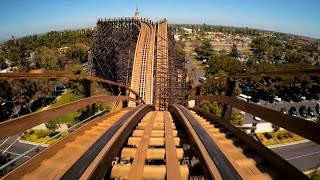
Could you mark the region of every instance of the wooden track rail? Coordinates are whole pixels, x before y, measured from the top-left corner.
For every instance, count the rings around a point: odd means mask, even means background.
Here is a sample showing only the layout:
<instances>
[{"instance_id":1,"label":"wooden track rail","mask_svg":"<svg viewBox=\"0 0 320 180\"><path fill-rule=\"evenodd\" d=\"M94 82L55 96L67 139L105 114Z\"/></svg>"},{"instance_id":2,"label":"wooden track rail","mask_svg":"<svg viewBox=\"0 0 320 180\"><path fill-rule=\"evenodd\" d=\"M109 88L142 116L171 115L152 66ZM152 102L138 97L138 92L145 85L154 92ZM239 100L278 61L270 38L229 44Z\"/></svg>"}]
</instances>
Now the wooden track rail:
<instances>
[{"instance_id":1,"label":"wooden track rail","mask_svg":"<svg viewBox=\"0 0 320 180\"><path fill-rule=\"evenodd\" d=\"M145 100L147 104L152 104L153 98L153 72L154 56L155 36L155 32L154 25L146 22L141 21L141 27L136 48L133 66L131 84L131 89L135 90ZM130 103L129 106L134 108L135 104L134 103Z\"/></svg>"}]
</instances>

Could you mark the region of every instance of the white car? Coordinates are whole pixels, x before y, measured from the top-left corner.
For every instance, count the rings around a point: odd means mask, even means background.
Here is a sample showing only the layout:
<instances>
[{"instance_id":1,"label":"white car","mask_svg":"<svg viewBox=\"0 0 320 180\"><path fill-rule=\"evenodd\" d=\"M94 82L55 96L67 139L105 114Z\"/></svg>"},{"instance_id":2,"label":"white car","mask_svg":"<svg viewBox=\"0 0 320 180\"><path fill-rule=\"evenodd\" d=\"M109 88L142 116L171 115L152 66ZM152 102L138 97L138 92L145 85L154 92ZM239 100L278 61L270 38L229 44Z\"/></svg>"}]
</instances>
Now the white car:
<instances>
[{"instance_id":1,"label":"white car","mask_svg":"<svg viewBox=\"0 0 320 180\"><path fill-rule=\"evenodd\" d=\"M245 112L244 111L240 111L240 114L245 115Z\"/></svg>"},{"instance_id":2,"label":"white car","mask_svg":"<svg viewBox=\"0 0 320 180\"><path fill-rule=\"evenodd\" d=\"M254 120L258 121L262 121L260 120L262 119L256 116L254 116Z\"/></svg>"},{"instance_id":3,"label":"white car","mask_svg":"<svg viewBox=\"0 0 320 180\"><path fill-rule=\"evenodd\" d=\"M280 102L281 102L281 98L277 96L275 96L274 99L275 101Z\"/></svg>"}]
</instances>

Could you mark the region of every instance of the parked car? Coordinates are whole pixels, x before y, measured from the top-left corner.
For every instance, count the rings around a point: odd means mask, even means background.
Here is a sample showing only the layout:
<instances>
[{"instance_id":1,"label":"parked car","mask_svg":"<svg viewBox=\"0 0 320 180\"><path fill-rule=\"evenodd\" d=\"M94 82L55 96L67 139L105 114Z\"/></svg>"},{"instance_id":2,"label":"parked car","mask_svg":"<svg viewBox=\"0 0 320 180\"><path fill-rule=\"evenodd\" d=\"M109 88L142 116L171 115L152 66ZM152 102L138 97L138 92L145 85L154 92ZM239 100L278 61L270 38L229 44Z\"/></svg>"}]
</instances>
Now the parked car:
<instances>
[{"instance_id":1,"label":"parked car","mask_svg":"<svg viewBox=\"0 0 320 180\"><path fill-rule=\"evenodd\" d=\"M286 94L283 94L281 97L282 100L288 102L290 102L291 98Z\"/></svg>"},{"instance_id":2,"label":"parked car","mask_svg":"<svg viewBox=\"0 0 320 180\"><path fill-rule=\"evenodd\" d=\"M262 119L256 116L254 116L254 120L258 121L262 121L260 120Z\"/></svg>"},{"instance_id":3,"label":"parked car","mask_svg":"<svg viewBox=\"0 0 320 180\"><path fill-rule=\"evenodd\" d=\"M299 96L295 94L292 95L292 100L295 102L300 102L304 100Z\"/></svg>"},{"instance_id":4,"label":"parked car","mask_svg":"<svg viewBox=\"0 0 320 180\"><path fill-rule=\"evenodd\" d=\"M298 97L303 101L307 100L306 99L306 97L300 94L297 94Z\"/></svg>"},{"instance_id":5,"label":"parked car","mask_svg":"<svg viewBox=\"0 0 320 180\"><path fill-rule=\"evenodd\" d=\"M256 96L252 96L250 100L251 101L255 103L258 103L260 99Z\"/></svg>"},{"instance_id":6,"label":"parked car","mask_svg":"<svg viewBox=\"0 0 320 180\"><path fill-rule=\"evenodd\" d=\"M313 99L318 100L320 99L320 94L318 93L312 93L311 96Z\"/></svg>"},{"instance_id":7,"label":"parked car","mask_svg":"<svg viewBox=\"0 0 320 180\"><path fill-rule=\"evenodd\" d=\"M203 83L207 80L206 77L200 77L199 80L200 83Z\"/></svg>"},{"instance_id":8,"label":"parked car","mask_svg":"<svg viewBox=\"0 0 320 180\"><path fill-rule=\"evenodd\" d=\"M315 108L311 107L308 107L308 115L311 115L309 116L314 117L315 115Z\"/></svg>"},{"instance_id":9,"label":"parked car","mask_svg":"<svg viewBox=\"0 0 320 180\"><path fill-rule=\"evenodd\" d=\"M274 98L275 101L280 102L281 102L282 99L280 97L276 96Z\"/></svg>"},{"instance_id":10,"label":"parked car","mask_svg":"<svg viewBox=\"0 0 320 180\"><path fill-rule=\"evenodd\" d=\"M299 108L299 112L302 117L307 117L308 113L308 111L306 107L305 106L302 106Z\"/></svg>"},{"instance_id":11,"label":"parked car","mask_svg":"<svg viewBox=\"0 0 320 180\"><path fill-rule=\"evenodd\" d=\"M293 116L297 116L298 115L297 111L295 107L291 107L288 112L289 112L289 114Z\"/></svg>"},{"instance_id":12,"label":"parked car","mask_svg":"<svg viewBox=\"0 0 320 180\"><path fill-rule=\"evenodd\" d=\"M285 108L281 108L280 112L284 114L287 114L287 109Z\"/></svg>"}]
</instances>

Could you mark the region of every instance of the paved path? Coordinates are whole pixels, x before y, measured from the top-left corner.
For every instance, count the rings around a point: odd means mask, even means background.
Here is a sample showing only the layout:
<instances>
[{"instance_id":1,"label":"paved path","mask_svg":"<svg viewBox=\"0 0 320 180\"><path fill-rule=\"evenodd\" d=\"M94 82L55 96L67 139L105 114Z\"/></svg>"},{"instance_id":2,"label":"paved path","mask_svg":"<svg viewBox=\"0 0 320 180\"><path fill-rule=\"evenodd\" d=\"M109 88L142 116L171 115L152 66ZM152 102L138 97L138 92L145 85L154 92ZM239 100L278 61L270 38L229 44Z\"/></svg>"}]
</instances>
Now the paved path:
<instances>
[{"instance_id":1,"label":"paved path","mask_svg":"<svg viewBox=\"0 0 320 180\"><path fill-rule=\"evenodd\" d=\"M22 143L18 141L17 141L8 149L7 149L18 137L18 135L17 135L9 137L7 140L1 140L0 143L0 151L1 153L6 150L6 152L2 155L10 155L10 158L13 159L20 155L21 154L29 150L35 146L36 145ZM21 164L32 157L37 154L35 151L32 151L21 158L14 164L19 165ZM43 150L45 148L43 147L39 147L39 150Z\"/></svg>"}]
</instances>

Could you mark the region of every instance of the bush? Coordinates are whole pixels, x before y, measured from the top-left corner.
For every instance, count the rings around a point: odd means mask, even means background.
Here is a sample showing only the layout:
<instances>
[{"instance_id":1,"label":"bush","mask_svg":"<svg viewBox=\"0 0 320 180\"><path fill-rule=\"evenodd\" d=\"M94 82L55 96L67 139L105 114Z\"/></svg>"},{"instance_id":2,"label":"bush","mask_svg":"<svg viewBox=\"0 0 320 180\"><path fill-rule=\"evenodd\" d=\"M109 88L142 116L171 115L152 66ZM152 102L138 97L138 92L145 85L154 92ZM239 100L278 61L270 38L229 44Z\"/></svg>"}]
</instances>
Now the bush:
<instances>
[{"instance_id":1,"label":"bush","mask_svg":"<svg viewBox=\"0 0 320 180\"><path fill-rule=\"evenodd\" d=\"M283 134L282 133L278 133L277 135L277 139L281 139L279 140L283 139Z\"/></svg>"},{"instance_id":2,"label":"bush","mask_svg":"<svg viewBox=\"0 0 320 180\"><path fill-rule=\"evenodd\" d=\"M272 135L266 132L264 133L263 134L266 139L272 139Z\"/></svg>"},{"instance_id":3,"label":"bush","mask_svg":"<svg viewBox=\"0 0 320 180\"><path fill-rule=\"evenodd\" d=\"M312 180L320 180L320 171L316 171L309 173L307 176Z\"/></svg>"},{"instance_id":4,"label":"bush","mask_svg":"<svg viewBox=\"0 0 320 180\"><path fill-rule=\"evenodd\" d=\"M42 130L39 130L35 131L35 136L36 134L37 138L42 138L47 136L51 136L49 135L53 132L50 131Z\"/></svg>"}]
</instances>

